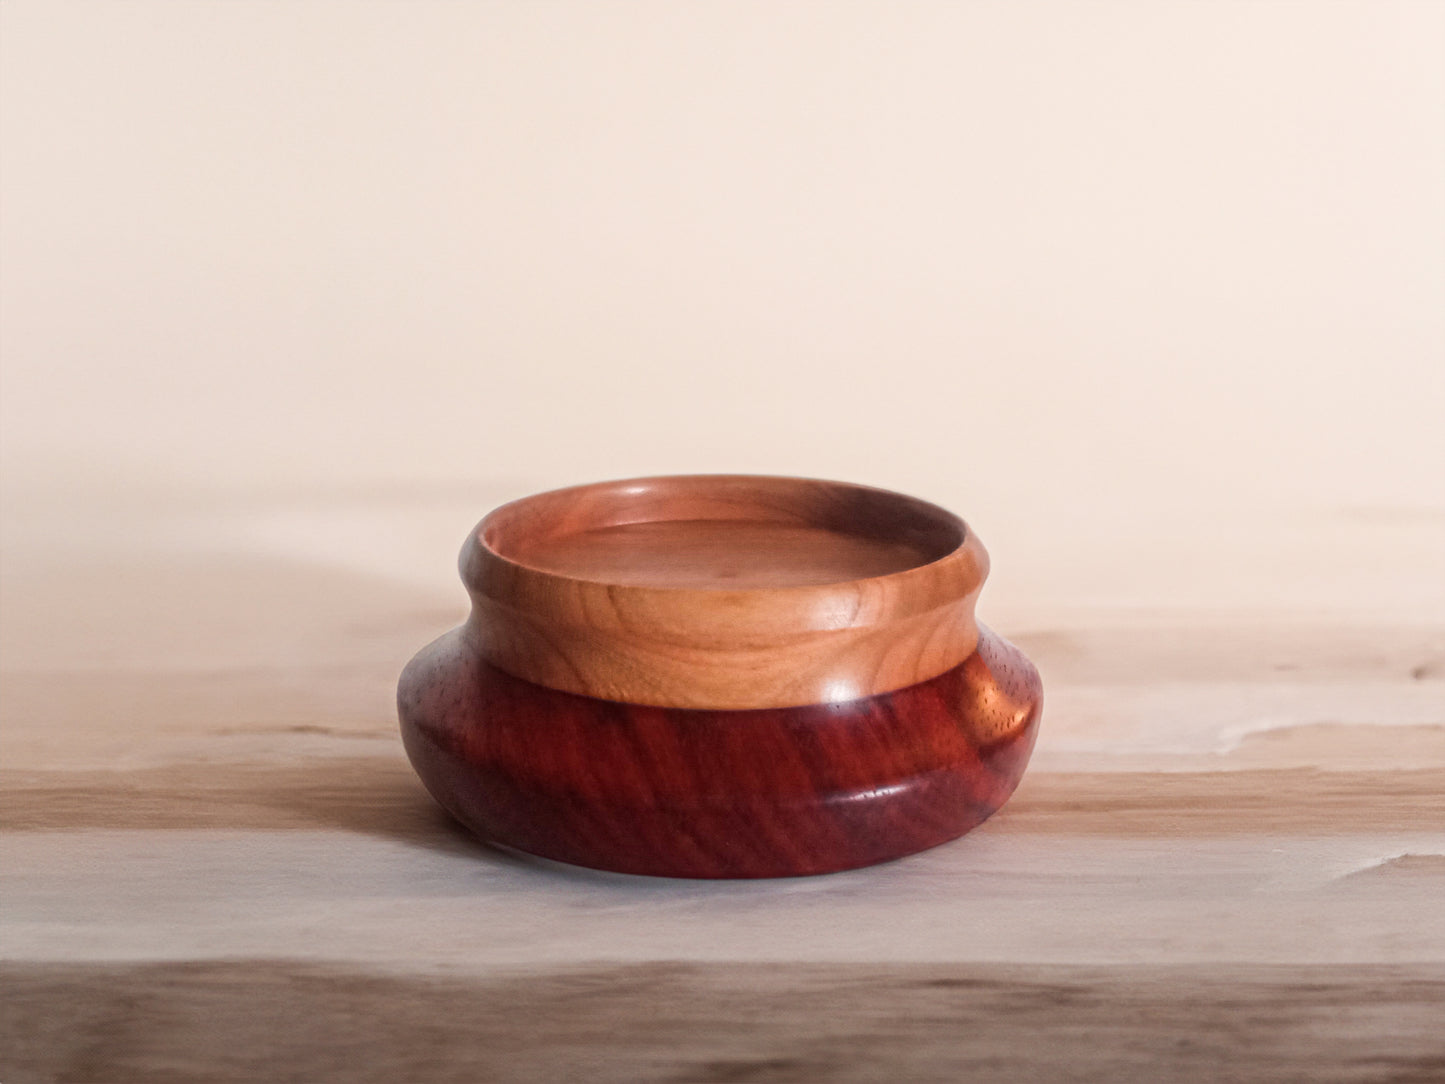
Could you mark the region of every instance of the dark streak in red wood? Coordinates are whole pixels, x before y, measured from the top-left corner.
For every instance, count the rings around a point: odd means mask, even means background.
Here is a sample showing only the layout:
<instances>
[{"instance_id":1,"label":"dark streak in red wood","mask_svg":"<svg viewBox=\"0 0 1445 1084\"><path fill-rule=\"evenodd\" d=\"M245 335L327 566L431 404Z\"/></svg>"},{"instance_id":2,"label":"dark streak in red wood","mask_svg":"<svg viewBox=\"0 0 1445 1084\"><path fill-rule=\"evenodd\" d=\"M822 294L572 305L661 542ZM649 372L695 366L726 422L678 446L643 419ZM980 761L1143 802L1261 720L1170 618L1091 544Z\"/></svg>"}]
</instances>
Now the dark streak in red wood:
<instances>
[{"instance_id":1,"label":"dark streak in red wood","mask_svg":"<svg viewBox=\"0 0 1445 1084\"><path fill-rule=\"evenodd\" d=\"M403 737L411 761L436 800L482 838L547 858L619 872L681 877L738 878L817 874L873 864L927 849L966 833L1003 805L1019 781L1035 741L1042 699L1040 677L1026 656L984 627L976 653L939 677L892 693L838 704L737 711L678 709L621 704L548 689L509 675L481 660L457 629L425 648L403 672L398 695Z\"/></svg>"}]
</instances>

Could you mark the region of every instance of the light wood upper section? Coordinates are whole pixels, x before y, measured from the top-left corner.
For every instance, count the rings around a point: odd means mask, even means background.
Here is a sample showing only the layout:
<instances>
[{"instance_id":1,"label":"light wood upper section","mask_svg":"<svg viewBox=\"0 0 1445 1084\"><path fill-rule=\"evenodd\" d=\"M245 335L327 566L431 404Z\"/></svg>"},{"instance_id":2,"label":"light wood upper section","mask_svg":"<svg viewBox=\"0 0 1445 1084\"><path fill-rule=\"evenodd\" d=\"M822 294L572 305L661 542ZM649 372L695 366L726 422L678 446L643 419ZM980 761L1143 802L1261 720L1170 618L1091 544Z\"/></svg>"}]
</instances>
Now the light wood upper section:
<instances>
[{"instance_id":1,"label":"light wood upper section","mask_svg":"<svg viewBox=\"0 0 1445 1084\"><path fill-rule=\"evenodd\" d=\"M601 483L549 492L504 505L487 516L465 542L459 564L474 606L467 631L485 657L507 671L546 686L600 698L673 707L740 709L824 703L889 692L941 674L972 654L978 638L973 607L988 570L987 552L959 518L934 505L887 491L841 483L780 477L719 475L663 477Z\"/></svg>"}]
</instances>

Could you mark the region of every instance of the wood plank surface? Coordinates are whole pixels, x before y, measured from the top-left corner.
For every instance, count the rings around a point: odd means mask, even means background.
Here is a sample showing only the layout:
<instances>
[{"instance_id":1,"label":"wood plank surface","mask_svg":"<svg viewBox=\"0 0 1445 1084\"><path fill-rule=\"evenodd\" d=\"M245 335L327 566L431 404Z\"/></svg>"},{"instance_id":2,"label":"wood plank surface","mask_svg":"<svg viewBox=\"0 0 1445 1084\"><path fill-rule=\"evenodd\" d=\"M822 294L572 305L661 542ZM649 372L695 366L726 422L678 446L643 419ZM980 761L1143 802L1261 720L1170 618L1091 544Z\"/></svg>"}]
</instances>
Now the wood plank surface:
<instances>
[{"instance_id":1,"label":"wood plank surface","mask_svg":"<svg viewBox=\"0 0 1445 1084\"><path fill-rule=\"evenodd\" d=\"M410 653L466 612L449 561L478 504L474 494L423 501L368 497L297 508L122 509L104 546L36 516L9 543L0 583L0 870L0 1081L485 1080L1243 1080L1428 1081L1445 1074L1445 635L1431 594L1440 523L1393 524L1378 569L1341 562L1344 604L1249 606L1251 586L1203 607L1185 589L1144 608L1005 582L980 613L1030 652L1046 678L1045 720L1034 764L1010 805L964 840L892 864L823 878L727 883L656 880L594 873L488 848L455 827L422 791L399 746L393 704L394 679ZM1369 522L1334 532L1335 556L1368 550ZM1281 574L1281 598L1307 598L1313 563ZM1416 569L1422 593L1395 591L1405 565Z\"/></svg>"},{"instance_id":2,"label":"wood plank surface","mask_svg":"<svg viewBox=\"0 0 1445 1084\"><path fill-rule=\"evenodd\" d=\"M418 1080L725 1082L1012 1081L1288 1081L1432 1084L1445 1075L1445 1035L1438 1026L1445 968L1196 966L1020 967L1012 965L654 964L533 969L523 973L466 977L404 974L284 961L248 960L210 963L10 966L1 971L8 989L36 1014L23 1030L12 1015L0 1037L10 1052L10 1081L146 1080L154 1083L345 1080L366 1084Z\"/></svg>"}]
</instances>

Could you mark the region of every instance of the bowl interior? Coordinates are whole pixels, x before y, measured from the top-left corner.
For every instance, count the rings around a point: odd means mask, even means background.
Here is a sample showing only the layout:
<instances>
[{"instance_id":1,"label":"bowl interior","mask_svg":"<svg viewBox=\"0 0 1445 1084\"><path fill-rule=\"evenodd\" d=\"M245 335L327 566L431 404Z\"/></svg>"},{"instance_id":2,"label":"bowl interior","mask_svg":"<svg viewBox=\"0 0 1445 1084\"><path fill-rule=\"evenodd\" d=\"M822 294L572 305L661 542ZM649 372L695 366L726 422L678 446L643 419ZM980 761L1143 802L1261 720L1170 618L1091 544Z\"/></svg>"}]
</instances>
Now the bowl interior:
<instances>
[{"instance_id":1,"label":"bowl interior","mask_svg":"<svg viewBox=\"0 0 1445 1084\"><path fill-rule=\"evenodd\" d=\"M491 551L511 562L572 579L621 585L697 589L757 589L824 585L887 576L931 563L955 551L965 541L962 521L939 507L896 493L838 482L757 476L678 476L603 483L544 493L497 509L483 525L482 539Z\"/></svg>"}]
</instances>

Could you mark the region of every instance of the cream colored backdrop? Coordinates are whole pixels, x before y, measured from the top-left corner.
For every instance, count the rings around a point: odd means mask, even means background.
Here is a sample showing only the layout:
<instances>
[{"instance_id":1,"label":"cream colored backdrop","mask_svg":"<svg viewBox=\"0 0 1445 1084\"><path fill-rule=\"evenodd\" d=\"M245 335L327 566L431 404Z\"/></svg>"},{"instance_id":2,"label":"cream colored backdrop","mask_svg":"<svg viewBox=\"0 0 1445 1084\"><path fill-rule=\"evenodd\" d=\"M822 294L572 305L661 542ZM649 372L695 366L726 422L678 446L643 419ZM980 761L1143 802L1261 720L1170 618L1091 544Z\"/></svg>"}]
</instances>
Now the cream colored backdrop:
<instances>
[{"instance_id":1,"label":"cream colored backdrop","mask_svg":"<svg viewBox=\"0 0 1445 1084\"><path fill-rule=\"evenodd\" d=\"M1440 531L1380 540L1401 523L1437 523L1445 500L1445 3L353 3L7 3L3 6L3 481L11 525L57 502L346 492L470 491L473 505L541 486L640 473L727 470L838 476L900 488L949 503L1028 563L1086 536L1161 565L1198 564L1208 599L1248 547L1209 565L1214 539L1289 528L1274 560L1290 562L1322 532L1364 530L1346 562L1405 545L1419 559L1408 576L1370 587L1410 599ZM1433 575L1425 593L1438 605L1445 575Z\"/></svg>"}]
</instances>

